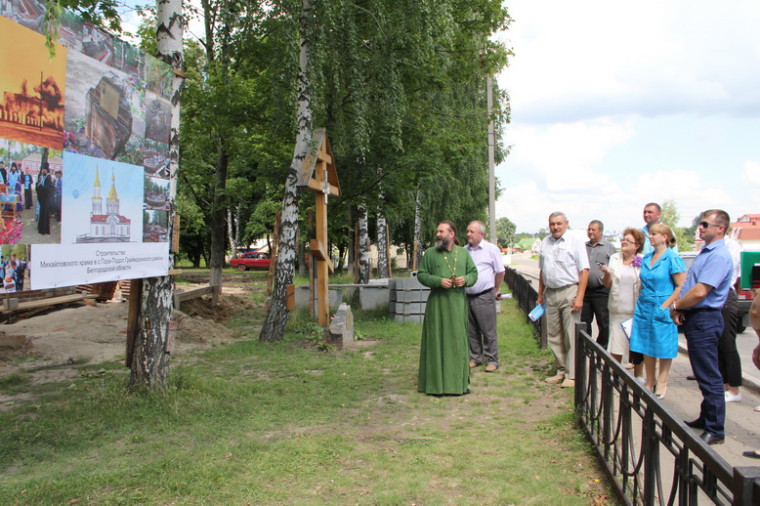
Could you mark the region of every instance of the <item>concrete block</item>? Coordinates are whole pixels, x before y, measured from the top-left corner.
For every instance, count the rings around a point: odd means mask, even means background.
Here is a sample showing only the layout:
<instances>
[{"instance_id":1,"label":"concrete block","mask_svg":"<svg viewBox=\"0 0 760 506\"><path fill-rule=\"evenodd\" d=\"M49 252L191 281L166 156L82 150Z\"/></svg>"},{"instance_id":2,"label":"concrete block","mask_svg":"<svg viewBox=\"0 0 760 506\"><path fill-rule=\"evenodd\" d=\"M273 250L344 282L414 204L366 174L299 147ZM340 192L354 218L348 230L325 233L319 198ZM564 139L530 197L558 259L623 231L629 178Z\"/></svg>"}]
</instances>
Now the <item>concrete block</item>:
<instances>
[{"instance_id":1,"label":"concrete block","mask_svg":"<svg viewBox=\"0 0 760 506\"><path fill-rule=\"evenodd\" d=\"M339 308L343 300L343 291L340 289L328 289L328 300L329 308L332 310Z\"/></svg>"},{"instance_id":2,"label":"concrete block","mask_svg":"<svg viewBox=\"0 0 760 506\"><path fill-rule=\"evenodd\" d=\"M354 332L353 317L350 305L342 303L339 306L328 327L328 331L331 342L341 347L345 347L351 345L354 341Z\"/></svg>"},{"instance_id":3,"label":"concrete block","mask_svg":"<svg viewBox=\"0 0 760 506\"><path fill-rule=\"evenodd\" d=\"M367 285L367 286L360 287L360 299L362 310L369 310L382 309L388 307L389 301L389 289L385 286L378 285L378 286Z\"/></svg>"},{"instance_id":4,"label":"concrete block","mask_svg":"<svg viewBox=\"0 0 760 506\"><path fill-rule=\"evenodd\" d=\"M295 288L295 304L296 308L308 308L310 301L308 285L302 285ZM328 305L331 310L337 309L342 302L343 298L343 293L341 289L328 289Z\"/></svg>"},{"instance_id":5,"label":"concrete block","mask_svg":"<svg viewBox=\"0 0 760 506\"><path fill-rule=\"evenodd\" d=\"M395 278L395 286L397 290L402 290L421 289L430 290L419 282L416 277L412 277L408 278Z\"/></svg>"},{"instance_id":6,"label":"concrete block","mask_svg":"<svg viewBox=\"0 0 760 506\"><path fill-rule=\"evenodd\" d=\"M296 308L308 308L309 302L309 287L304 285L295 287L295 304Z\"/></svg>"},{"instance_id":7,"label":"concrete block","mask_svg":"<svg viewBox=\"0 0 760 506\"><path fill-rule=\"evenodd\" d=\"M344 290L344 300L349 302L354 301L355 298L358 292L356 287L345 287Z\"/></svg>"},{"instance_id":8,"label":"concrete block","mask_svg":"<svg viewBox=\"0 0 760 506\"><path fill-rule=\"evenodd\" d=\"M423 293L427 293L420 290L408 290L406 291L396 291L395 297L395 301L399 303L419 302L428 298L423 299Z\"/></svg>"},{"instance_id":9,"label":"concrete block","mask_svg":"<svg viewBox=\"0 0 760 506\"><path fill-rule=\"evenodd\" d=\"M425 313L426 303L424 302L418 302L398 303L398 301L395 305L395 314L406 315L414 315L412 314L420 315Z\"/></svg>"}]
</instances>

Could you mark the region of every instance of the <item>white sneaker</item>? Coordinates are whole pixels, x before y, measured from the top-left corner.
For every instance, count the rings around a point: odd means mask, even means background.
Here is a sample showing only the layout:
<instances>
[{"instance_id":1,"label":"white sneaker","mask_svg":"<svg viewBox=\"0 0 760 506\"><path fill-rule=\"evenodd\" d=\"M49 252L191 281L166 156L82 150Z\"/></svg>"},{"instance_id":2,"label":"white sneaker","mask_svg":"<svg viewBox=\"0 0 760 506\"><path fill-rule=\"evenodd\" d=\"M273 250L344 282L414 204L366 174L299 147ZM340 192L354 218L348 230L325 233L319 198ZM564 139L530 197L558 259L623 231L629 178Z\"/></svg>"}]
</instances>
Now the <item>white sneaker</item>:
<instances>
[{"instance_id":1,"label":"white sneaker","mask_svg":"<svg viewBox=\"0 0 760 506\"><path fill-rule=\"evenodd\" d=\"M742 398L742 397L741 393L735 394L734 394L729 391L725 391L725 402L741 402Z\"/></svg>"},{"instance_id":2,"label":"white sneaker","mask_svg":"<svg viewBox=\"0 0 760 506\"><path fill-rule=\"evenodd\" d=\"M641 376L639 376L635 378L637 382L643 386L644 385L646 385L646 378Z\"/></svg>"}]
</instances>

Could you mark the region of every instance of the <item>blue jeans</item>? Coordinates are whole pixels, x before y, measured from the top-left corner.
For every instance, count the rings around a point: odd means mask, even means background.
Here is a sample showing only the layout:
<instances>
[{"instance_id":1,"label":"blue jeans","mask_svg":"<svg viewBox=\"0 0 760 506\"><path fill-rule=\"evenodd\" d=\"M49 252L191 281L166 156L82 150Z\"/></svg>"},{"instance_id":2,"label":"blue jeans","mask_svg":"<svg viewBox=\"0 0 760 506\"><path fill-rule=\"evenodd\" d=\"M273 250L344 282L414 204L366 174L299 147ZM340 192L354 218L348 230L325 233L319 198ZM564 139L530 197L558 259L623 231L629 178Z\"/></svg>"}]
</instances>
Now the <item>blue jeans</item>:
<instances>
[{"instance_id":1,"label":"blue jeans","mask_svg":"<svg viewBox=\"0 0 760 506\"><path fill-rule=\"evenodd\" d=\"M689 357L693 371L703 396L700 412L699 419L703 421L707 432L717 436L724 437L725 412L725 398L723 380L718 363L718 344L723 328L723 318L720 310L687 312L684 331L688 345Z\"/></svg>"}]
</instances>

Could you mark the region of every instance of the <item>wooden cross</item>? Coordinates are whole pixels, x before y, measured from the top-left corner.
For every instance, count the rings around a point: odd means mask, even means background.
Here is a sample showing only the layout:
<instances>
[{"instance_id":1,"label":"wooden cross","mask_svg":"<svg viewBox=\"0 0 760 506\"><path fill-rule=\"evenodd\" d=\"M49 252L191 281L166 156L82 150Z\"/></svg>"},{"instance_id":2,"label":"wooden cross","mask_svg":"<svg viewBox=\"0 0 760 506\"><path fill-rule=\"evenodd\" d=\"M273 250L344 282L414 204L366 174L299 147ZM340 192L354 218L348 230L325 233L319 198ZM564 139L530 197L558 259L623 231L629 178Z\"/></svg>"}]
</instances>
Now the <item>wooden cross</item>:
<instances>
[{"instance_id":1,"label":"wooden cross","mask_svg":"<svg viewBox=\"0 0 760 506\"><path fill-rule=\"evenodd\" d=\"M329 308L328 285L329 273L333 273L333 267L328 250L327 203L330 195L340 196L340 187L328 138L324 127L315 131L312 138L313 148L304 160L299 177L298 186L307 187L315 192L316 222L316 238L310 240L310 252L316 262L317 282L318 320L320 325L325 326L329 324Z\"/></svg>"}]
</instances>

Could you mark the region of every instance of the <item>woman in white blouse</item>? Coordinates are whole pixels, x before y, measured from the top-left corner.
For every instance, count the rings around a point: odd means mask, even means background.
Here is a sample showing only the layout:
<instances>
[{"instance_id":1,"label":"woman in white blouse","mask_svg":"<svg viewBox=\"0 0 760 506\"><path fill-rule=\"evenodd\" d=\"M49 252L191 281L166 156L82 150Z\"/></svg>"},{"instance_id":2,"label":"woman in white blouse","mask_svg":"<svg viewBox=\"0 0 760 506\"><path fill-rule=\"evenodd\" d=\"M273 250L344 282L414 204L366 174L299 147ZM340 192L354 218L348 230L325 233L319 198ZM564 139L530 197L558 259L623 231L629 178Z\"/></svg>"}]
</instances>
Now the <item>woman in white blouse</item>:
<instances>
[{"instance_id":1,"label":"woman in white blouse","mask_svg":"<svg viewBox=\"0 0 760 506\"><path fill-rule=\"evenodd\" d=\"M645 238L643 232L635 228L626 228L621 241L621 251L612 255L608 265L600 268L604 274L602 283L610 289L608 304L610 328L610 333L607 351L617 360L628 363L629 353L629 339L622 327L621 323L632 318L640 287L639 275ZM634 364L634 373L637 378L642 375L643 363Z\"/></svg>"}]
</instances>

